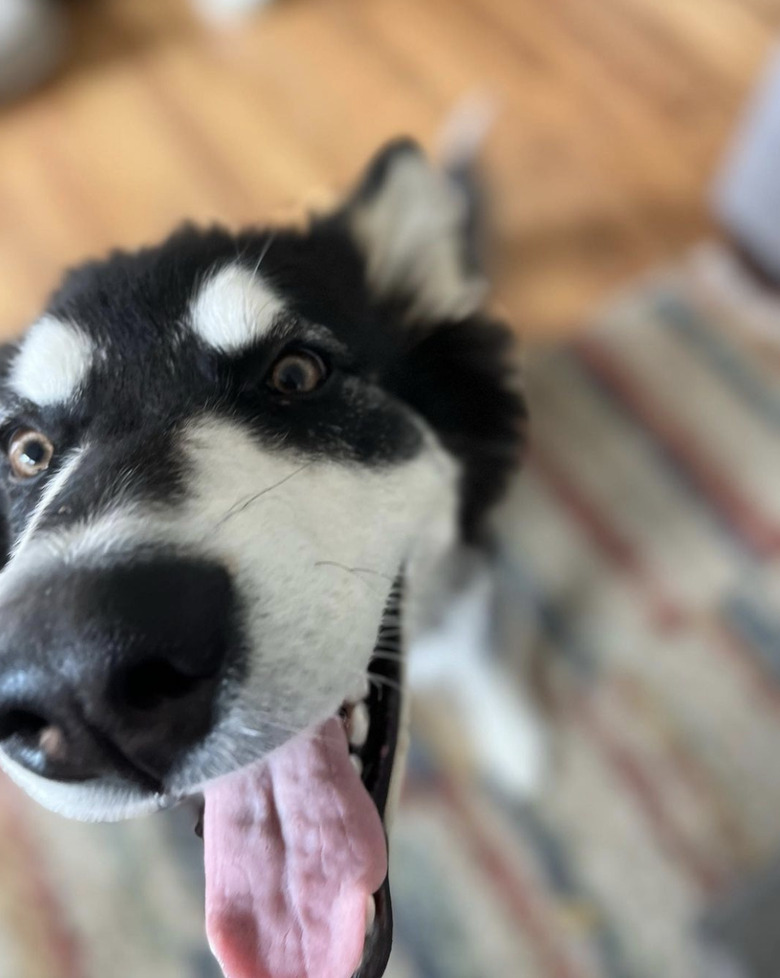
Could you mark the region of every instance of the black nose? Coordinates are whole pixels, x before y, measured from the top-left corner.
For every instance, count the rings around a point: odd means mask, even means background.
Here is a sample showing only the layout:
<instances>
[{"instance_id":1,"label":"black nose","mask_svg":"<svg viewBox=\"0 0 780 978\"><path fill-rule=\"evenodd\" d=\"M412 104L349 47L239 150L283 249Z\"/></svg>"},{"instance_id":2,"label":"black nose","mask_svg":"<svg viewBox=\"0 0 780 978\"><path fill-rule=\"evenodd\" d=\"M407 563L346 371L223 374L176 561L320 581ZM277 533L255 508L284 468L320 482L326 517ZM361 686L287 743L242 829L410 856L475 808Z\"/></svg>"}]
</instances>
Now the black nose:
<instances>
[{"instance_id":1,"label":"black nose","mask_svg":"<svg viewBox=\"0 0 780 978\"><path fill-rule=\"evenodd\" d=\"M203 561L168 558L150 560L104 569L77 569L33 583L5 600L0 608L0 748L14 760L41 775L58 780L81 781L107 775L125 776L156 790L177 762L210 731L213 725L217 693L236 642L233 593L229 575L221 566Z\"/></svg>"}]
</instances>

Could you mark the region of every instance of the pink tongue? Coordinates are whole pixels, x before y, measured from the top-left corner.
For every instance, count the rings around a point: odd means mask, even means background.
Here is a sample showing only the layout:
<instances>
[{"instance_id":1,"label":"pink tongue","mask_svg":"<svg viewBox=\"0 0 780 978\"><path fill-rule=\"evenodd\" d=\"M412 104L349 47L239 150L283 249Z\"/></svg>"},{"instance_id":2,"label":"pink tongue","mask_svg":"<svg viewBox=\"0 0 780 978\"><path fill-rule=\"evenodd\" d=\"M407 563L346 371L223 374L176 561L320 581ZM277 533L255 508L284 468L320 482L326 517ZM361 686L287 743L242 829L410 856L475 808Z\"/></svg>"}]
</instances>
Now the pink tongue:
<instances>
[{"instance_id":1,"label":"pink tongue","mask_svg":"<svg viewBox=\"0 0 780 978\"><path fill-rule=\"evenodd\" d=\"M385 838L379 814L350 761L343 724L334 717L312 731L300 735L260 762L214 783L205 792L204 830L207 928L210 944L228 978L349 978L359 965L364 944L367 900L381 886L387 871Z\"/></svg>"}]
</instances>

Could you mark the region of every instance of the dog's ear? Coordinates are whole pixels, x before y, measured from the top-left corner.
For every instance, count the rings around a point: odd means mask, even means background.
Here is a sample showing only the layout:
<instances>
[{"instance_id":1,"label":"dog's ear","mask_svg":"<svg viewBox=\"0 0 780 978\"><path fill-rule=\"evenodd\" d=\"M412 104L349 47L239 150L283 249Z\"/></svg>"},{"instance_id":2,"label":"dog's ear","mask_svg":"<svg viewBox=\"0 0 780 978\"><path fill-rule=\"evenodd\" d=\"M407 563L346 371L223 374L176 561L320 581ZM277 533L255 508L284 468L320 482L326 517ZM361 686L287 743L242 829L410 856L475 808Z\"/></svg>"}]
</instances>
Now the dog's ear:
<instances>
[{"instance_id":1,"label":"dog's ear","mask_svg":"<svg viewBox=\"0 0 780 978\"><path fill-rule=\"evenodd\" d=\"M373 159L338 215L365 262L367 284L377 300L403 304L408 318L419 322L461 319L476 312L485 300L486 284L474 261L469 239L471 211L469 198L463 184L430 163L419 146L411 140L403 139L387 144Z\"/></svg>"}]
</instances>

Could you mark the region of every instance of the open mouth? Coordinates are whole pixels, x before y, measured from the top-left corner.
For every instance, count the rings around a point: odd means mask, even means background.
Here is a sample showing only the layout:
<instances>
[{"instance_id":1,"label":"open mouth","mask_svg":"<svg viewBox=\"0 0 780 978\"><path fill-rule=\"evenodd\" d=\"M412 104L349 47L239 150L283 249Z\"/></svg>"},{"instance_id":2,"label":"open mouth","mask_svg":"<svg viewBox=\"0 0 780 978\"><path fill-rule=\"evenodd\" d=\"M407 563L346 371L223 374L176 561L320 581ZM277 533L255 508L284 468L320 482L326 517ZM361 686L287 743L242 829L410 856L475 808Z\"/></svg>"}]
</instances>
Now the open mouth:
<instances>
[{"instance_id":1,"label":"open mouth","mask_svg":"<svg viewBox=\"0 0 780 978\"><path fill-rule=\"evenodd\" d=\"M394 781L402 775L403 751L399 751L399 736L404 735L404 695L402 659L401 608L403 583L400 575L392 588L369 669L369 694L366 702L368 723L366 739L362 747L353 746L355 723L351 723L353 735L350 739L350 753L360 759L363 785L374 803L386 829L386 811ZM388 872L380 889L373 895L375 912L372 925L367 929L363 958L354 978L379 978L385 971L391 950L393 929L392 908ZM354 712L349 719L354 721Z\"/></svg>"},{"instance_id":2,"label":"open mouth","mask_svg":"<svg viewBox=\"0 0 780 978\"><path fill-rule=\"evenodd\" d=\"M343 705L337 716L299 735L257 763L206 786L203 825L206 871L206 911L209 940L227 978L381 978L386 968L392 943L392 914L387 863L387 817L402 765L401 739L405 734L401 625L402 580L399 575L391 590L365 682Z\"/></svg>"}]
</instances>

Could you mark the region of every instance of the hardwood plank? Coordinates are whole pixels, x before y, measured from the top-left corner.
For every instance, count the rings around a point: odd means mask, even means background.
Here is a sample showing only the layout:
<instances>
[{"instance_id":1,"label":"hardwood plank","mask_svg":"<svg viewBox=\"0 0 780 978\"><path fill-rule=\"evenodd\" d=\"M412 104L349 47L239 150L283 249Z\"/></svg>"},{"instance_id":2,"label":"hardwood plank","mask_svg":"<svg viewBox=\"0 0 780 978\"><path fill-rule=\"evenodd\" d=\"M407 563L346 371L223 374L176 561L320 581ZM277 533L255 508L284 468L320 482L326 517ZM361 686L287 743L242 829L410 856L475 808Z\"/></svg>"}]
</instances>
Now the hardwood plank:
<instances>
[{"instance_id":1,"label":"hardwood plank","mask_svg":"<svg viewBox=\"0 0 780 978\"><path fill-rule=\"evenodd\" d=\"M636 272L669 258L710 229L704 191L741 104L780 26L780 0L457 0L287 0L271 6L236 30L207 31L183 0L107 0L74 5L74 46L68 69L39 93L0 112L0 332L7 334L32 317L62 267L115 245L130 246L156 239L185 217L236 224L266 220L297 202L320 204L349 183L381 141L409 132L433 150L442 121L457 99L474 90L493 92L501 109L484 154L494 208L498 295L509 316L531 334L567 332L586 320L595 302Z\"/></svg>"}]
</instances>

